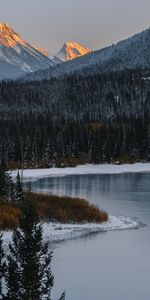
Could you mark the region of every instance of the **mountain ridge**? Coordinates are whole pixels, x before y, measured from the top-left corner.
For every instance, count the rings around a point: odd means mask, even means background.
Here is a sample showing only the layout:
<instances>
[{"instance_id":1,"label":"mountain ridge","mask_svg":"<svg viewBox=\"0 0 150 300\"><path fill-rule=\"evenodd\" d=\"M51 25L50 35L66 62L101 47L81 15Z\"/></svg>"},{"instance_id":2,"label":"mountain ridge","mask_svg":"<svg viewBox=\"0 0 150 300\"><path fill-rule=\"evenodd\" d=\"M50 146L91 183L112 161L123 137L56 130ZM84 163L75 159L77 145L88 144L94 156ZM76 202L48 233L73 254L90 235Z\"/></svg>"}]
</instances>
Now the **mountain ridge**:
<instances>
[{"instance_id":1,"label":"mountain ridge","mask_svg":"<svg viewBox=\"0 0 150 300\"><path fill-rule=\"evenodd\" d=\"M57 78L68 75L78 72L80 75L85 74L91 74L110 72L115 72L124 70L129 69L141 69L150 68L150 56L149 52L150 46L150 28L147 29L133 36L110 46L101 49L75 59L76 60L70 60L60 65L53 67L50 69L46 69L44 73L40 72L35 73L33 77L27 79L36 80L49 79L53 77Z\"/></svg>"},{"instance_id":2,"label":"mountain ridge","mask_svg":"<svg viewBox=\"0 0 150 300\"><path fill-rule=\"evenodd\" d=\"M41 47L36 47L23 40L19 34L15 32L13 28L9 24L5 23L0 23L0 63L1 67L0 74L0 79L17 79L29 73L29 74L36 71L40 70L44 70L48 68L56 65L66 61L72 60L83 55L87 54L92 51L78 43L74 42L66 42L59 52L54 55L50 55L48 51Z\"/></svg>"},{"instance_id":3,"label":"mountain ridge","mask_svg":"<svg viewBox=\"0 0 150 300\"><path fill-rule=\"evenodd\" d=\"M79 57L87 54L91 52L92 51L88 48L84 46L79 43L73 41L69 41L65 43L64 43L63 47L60 50L55 56L59 58L63 61L65 62L71 60L75 59Z\"/></svg>"},{"instance_id":4,"label":"mountain ridge","mask_svg":"<svg viewBox=\"0 0 150 300\"><path fill-rule=\"evenodd\" d=\"M44 49L35 47L30 44L22 39L19 34L15 32L11 26L6 23L0 23L0 67L1 65L0 74L0 79L16 79L26 74L26 73L30 73L36 71L40 69L44 69L57 63L57 59L53 57L48 57L48 53L46 53Z\"/></svg>"}]
</instances>

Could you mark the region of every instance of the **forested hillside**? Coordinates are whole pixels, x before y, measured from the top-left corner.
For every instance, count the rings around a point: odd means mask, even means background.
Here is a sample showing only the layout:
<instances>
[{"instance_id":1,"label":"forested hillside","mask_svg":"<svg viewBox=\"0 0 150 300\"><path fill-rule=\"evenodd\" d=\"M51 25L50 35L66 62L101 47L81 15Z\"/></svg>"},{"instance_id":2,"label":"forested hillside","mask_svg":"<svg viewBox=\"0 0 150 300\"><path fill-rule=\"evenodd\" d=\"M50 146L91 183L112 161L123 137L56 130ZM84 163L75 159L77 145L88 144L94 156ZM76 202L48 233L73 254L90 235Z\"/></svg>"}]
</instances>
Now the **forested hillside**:
<instances>
[{"instance_id":1,"label":"forested hillside","mask_svg":"<svg viewBox=\"0 0 150 300\"><path fill-rule=\"evenodd\" d=\"M130 38L123 40L118 43L102 49L93 52L66 63L50 67L43 71L41 70L28 75L27 76L27 80L39 80L50 79L53 77L59 78L67 74L68 75L73 74L76 72L82 76L85 75L94 75L99 73L110 72L115 72L122 71L128 69L130 70L135 69L141 69L150 68L150 57L149 53L150 45L150 27L142 32L135 35Z\"/></svg>"},{"instance_id":2,"label":"forested hillside","mask_svg":"<svg viewBox=\"0 0 150 300\"><path fill-rule=\"evenodd\" d=\"M0 83L0 156L5 158L8 162L21 162L23 158L24 164L30 163L35 166L44 165L51 165L55 164L81 162L112 162L117 160L126 161L149 160L150 156L150 87L149 70L144 71L140 70L128 70L128 71L104 74L99 74L91 76L79 76L78 74L61 78L61 80L54 78L48 81L34 82L4 82Z\"/></svg>"}]
</instances>

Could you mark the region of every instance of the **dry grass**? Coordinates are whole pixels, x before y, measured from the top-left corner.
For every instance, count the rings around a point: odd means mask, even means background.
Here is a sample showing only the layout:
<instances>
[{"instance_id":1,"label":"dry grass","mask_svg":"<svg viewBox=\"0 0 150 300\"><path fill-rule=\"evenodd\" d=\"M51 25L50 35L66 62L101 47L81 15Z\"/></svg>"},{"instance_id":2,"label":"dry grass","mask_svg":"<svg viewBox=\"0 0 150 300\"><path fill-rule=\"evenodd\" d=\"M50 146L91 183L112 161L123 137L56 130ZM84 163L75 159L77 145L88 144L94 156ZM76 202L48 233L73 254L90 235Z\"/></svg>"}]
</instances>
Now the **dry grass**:
<instances>
[{"instance_id":1,"label":"dry grass","mask_svg":"<svg viewBox=\"0 0 150 300\"><path fill-rule=\"evenodd\" d=\"M33 193L25 193L25 200L29 199L36 203L38 210L39 215L42 220L47 221L54 221L52 222L58 221L64 223L74 222L75 223L81 223L85 222L94 223L100 223L108 220L108 216L107 213L101 210L95 206L89 204L87 200L77 198L63 197ZM11 229L18 226L18 220L21 213L21 209L17 205L9 203L1 198L0 201L0 225L2 229Z\"/></svg>"},{"instance_id":2,"label":"dry grass","mask_svg":"<svg viewBox=\"0 0 150 300\"><path fill-rule=\"evenodd\" d=\"M78 223L89 222L102 222L107 221L108 217L107 213L101 210L97 207L93 205L89 204L89 202L83 199L78 198L64 197L44 195L33 193L31 193L30 196L32 201L36 202L38 207L39 214L42 219L50 220L55 221L55 220L66 223L67 222L74 222ZM27 198L29 198L29 195L27 195Z\"/></svg>"},{"instance_id":3,"label":"dry grass","mask_svg":"<svg viewBox=\"0 0 150 300\"><path fill-rule=\"evenodd\" d=\"M21 212L20 208L16 205L9 202L3 199L0 199L0 229L12 229L18 226L18 221L21 214Z\"/></svg>"}]
</instances>

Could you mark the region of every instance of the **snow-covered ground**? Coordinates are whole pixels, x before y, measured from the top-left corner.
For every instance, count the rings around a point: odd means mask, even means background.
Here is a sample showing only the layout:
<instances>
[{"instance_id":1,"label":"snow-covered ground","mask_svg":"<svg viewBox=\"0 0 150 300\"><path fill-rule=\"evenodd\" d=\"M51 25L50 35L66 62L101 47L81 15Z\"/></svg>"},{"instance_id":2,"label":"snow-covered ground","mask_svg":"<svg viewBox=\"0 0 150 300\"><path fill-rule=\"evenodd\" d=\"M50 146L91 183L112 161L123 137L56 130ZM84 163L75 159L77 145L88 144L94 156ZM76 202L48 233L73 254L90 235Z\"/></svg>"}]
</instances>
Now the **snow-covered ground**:
<instances>
[{"instance_id":1,"label":"snow-covered ground","mask_svg":"<svg viewBox=\"0 0 150 300\"><path fill-rule=\"evenodd\" d=\"M133 220L128 217L118 216L120 217L110 216L108 221L101 224L87 223L81 225L77 224L66 224L44 223L43 226L43 234L44 240L53 242L74 239L88 235L92 233L101 232L111 231L124 230L133 229L137 229L144 226L145 225L136 220Z\"/></svg>"},{"instance_id":2,"label":"snow-covered ground","mask_svg":"<svg viewBox=\"0 0 150 300\"><path fill-rule=\"evenodd\" d=\"M50 223L43 223L43 237L44 241L51 242L58 242L67 240L74 239L88 235L92 233L111 231L122 230L137 229L144 226L144 224L143 224L137 220L133 220L128 217L118 216L120 217L110 216L108 221L101 224L87 223L79 225L80 224L72 224ZM3 234L3 240L5 245L7 245L11 241L12 233L11 231L4 231Z\"/></svg>"},{"instance_id":3,"label":"snow-covered ground","mask_svg":"<svg viewBox=\"0 0 150 300\"><path fill-rule=\"evenodd\" d=\"M33 180L39 179L45 177L57 177L71 175L75 175L96 174L116 174L133 173L137 173L150 172L150 163L137 163L133 164L126 164L122 165L106 164L92 165L88 164L84 165L80 165L76 167L59 168L39 169L27 169L23 171L24 180L27 180L31 178ZM16 177L18 171L14 171L11 173L12 177Z\"/></svg>"}]
</instances>

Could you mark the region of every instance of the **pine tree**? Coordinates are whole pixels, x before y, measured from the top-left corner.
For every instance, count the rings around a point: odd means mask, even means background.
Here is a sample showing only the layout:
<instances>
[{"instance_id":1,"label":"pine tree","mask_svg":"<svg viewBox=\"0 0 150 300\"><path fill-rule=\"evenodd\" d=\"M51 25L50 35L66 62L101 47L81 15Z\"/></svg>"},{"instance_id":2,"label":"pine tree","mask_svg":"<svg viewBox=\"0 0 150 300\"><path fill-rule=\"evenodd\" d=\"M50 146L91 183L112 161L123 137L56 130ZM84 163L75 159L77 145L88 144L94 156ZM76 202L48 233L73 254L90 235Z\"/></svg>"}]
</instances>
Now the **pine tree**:
<instances>
[{"instance_id":1,"label":"pine tree","mask_svg":"<svg viewBox=\"0 0 150 300\"><path fill-rule=\"evenodd\" d=\"M18 172L16 180L15 196L15 200L20 203L21 201L22 203L23 197L23 191L22 184L20 179L20 175L19 172Z\"/></svg>"},{"instance_id":2,"label":"pine tree","mask_svg":"<svg viewBox=\"0 0 150 300\"><path fill-rule=\"evenodd\" d=\"M10 175L10 174L7 173L7 169L5 160L3 159L1 160L0 169L0 196L11 200L14 200L14 184Z\"/></svg>"},{"instance_id":3,"label":"pine tree","mask_svg":"<svg viewBox=\"0 0 150 300\"><path fill-rule=\"evenodd\" d=\"M8 200L16 201L15 200L15 186L10 174L6 173L5 173L6 189L6 196Z\"/></svg>"},{"instance_id":4,"label":"pine tree","mask_svg":"<svg viewBox=\"0 0 150 300\"><path fill-rule=\"evenodd\" d=\"M6 181L6 168L5 161L3 160L1 160L0 167L0 195L1 197L5 197L7 195L7 191L6 184L7 186Z\"/></svg>"},{"instance_id":5,"label":"pine tree","mask_svg":"<svg viewBox=\"0 0 150 300\"><path fill-rule=\"evenodd\" d=\"M17 252L19 249L19 245L17 241L18 239L19 230L18 233L15 229L13 236L13 241L15 244L15 248L16 248L13 254L10 254L7 260L6 274L5 274L7 290L6 298L4 299L11 300L18 300L22 299L21 296L20 278L18 262L17 257ZM13 253L13 248L12 251ZM16 262L15 260L16 258Z\"/></svg>"},{"instance_id":6,"label":"pine tree","mask_svg":"<svg viewBox=\"0 0 150 300\"><path fill-rule=\"evenodd\" d=\"M2 281L4 277L5 266L4 263L4 255L3 246L2 239L2 235L0 235L0 299L3 299L4 296L2 290Z\"/></svg>"},{"instance_id":7,"label":"pine tree","mask_svg":"<svg viewBox=\"0 0 150 300\"><path fill-rule=\"evenodd\" d=\"M23 209L22 216L19 223L20 229L14 231L12 243L9 246L10 253L8 257L7 274L6 278L8 290L7 297L8 300L40 300L44 299L47 300L51 300L51 290L53 286L53 276L51 270L51 265L52 253L48 249L48 244L42 242L42 228L39 222L38 217L35 206L31 201L25 200ZM64 297L64 293L62 296Z\"/></svg>"}]
</instances>

